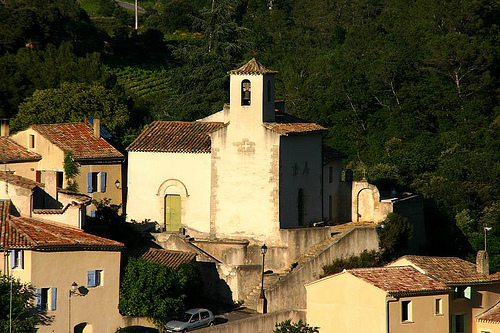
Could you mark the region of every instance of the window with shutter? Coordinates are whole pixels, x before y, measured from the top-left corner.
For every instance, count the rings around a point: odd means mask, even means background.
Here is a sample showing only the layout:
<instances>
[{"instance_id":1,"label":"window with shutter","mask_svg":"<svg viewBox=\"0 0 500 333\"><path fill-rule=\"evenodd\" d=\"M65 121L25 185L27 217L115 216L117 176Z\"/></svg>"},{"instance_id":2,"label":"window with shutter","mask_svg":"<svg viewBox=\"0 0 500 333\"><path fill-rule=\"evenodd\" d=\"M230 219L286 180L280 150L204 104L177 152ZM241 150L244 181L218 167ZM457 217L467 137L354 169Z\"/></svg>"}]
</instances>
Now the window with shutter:
<instances>
[{"instance_id":1,"label":"window with shutter","mask_svg":"<svg viewBox=\"0 0 500 333\"><path fill-rule=\"evenodd\" d=\"M92 181L92 173L88 173L87 176L87 193L91 193L93 192Z\"/></svg>"},{"instance_id":2,"label":"window with shutter","mask_svg":"<svg viewBox=\"0 0 500 333\"><path fill-rule=\"evenodd\" d=\"M11 250L10 257L11 255L11 268L14 269L24 269L24 251L22 250Z\"/></svg>"},{"instance_id":3,"label":"window with shutter","mask_svg":"<svg viewBox=\"0 0 500 333\"><path fill-rule=\"evenodd\" d=\"M102 284L102 270L93 270L87 272L87 286L90 287L94 287L101 286Z\"/></svg>"},{"instance_id":4,"label":"window with shutter","mask_svg":"<svg viewBox=\"0 0 500 333\"><path fill-rule=\"evenodd\" d=\"M95 282L95 271L93 270L87 272L87 286L90 287L94 287L96 286Z\"/></svg>"},{"instance_id":5,"label":"window with shutter","mask_svg":"<svg viewBox=\"0 0 500 333\"><path fill-rule=\"evenodd\" d=\"M57 289L56 287L52 287L51 290L51 310L53 311L57 309Z\"/></svg>"},{"instance_id":6,"label":"window with shutter","mask_svg":"<svg viewBox=\"0 0 500 333\"><path fill-rule=\"evenodd\" d=\"M43 289L39 288L37 289L36 290L36 307L37 311L42 311L42 290Z\"/></svg>"},{"instance_id":7,"label":"window with shutter","mask_svg":"<svg viewBox=\"0 0 500 333\"><path fill-rule=\"evenodd\" d=\"M41 312L43 312L47 311L48 307L48 300L49 288L38 288L40 289L36 289L36 309Z\"/></svg>"},{"instance_id":8,"label":"window with shutter","mask_svg":"<svg viewBox=\"0 0 500 333\"><path fill-rule=\"evenodd\" d=\"M101 176L100 183L100 190L102 193L106 192L106 185L107 173L105 172L101 172L100 175Z\"/></svg>"}]
</instances>

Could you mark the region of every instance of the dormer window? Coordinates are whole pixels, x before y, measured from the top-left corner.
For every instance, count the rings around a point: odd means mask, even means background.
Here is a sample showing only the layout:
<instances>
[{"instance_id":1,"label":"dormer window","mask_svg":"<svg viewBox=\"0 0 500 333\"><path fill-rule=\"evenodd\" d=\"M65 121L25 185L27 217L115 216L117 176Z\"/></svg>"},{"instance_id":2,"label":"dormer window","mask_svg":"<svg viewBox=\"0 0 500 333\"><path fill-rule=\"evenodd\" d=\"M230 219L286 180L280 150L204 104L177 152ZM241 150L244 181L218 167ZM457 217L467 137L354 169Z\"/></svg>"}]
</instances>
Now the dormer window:
<instances>
[{"instance_id":1,"label":"dormer window","mask_svg":"<svg viewBox=\"0 0 500 333\"><path fill-rule=\"evenodd\" d=\"M242 81L241 91L242 105L250 105L251 101L251 82L248 80L246 79Z\"/></svg>"}]
</instances>

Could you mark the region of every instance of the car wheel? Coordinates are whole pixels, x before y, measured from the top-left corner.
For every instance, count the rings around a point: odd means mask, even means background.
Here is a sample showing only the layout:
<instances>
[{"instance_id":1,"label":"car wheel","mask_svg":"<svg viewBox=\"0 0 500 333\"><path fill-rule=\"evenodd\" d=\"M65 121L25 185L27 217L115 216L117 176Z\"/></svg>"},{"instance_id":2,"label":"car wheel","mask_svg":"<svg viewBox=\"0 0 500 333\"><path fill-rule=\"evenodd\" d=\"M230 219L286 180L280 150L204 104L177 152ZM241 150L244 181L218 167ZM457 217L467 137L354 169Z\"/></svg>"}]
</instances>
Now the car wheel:
<instances>
[{"instance_id":1,"label":"car wheel","mask_svg":"<svg viewBox=\"0 0 500 333\"><path fill-rule=\"evenodd\" d=\"M215 325L213 321L211 322L210 322L208 326L214 326Z\"/></svg>"}]
</instances>

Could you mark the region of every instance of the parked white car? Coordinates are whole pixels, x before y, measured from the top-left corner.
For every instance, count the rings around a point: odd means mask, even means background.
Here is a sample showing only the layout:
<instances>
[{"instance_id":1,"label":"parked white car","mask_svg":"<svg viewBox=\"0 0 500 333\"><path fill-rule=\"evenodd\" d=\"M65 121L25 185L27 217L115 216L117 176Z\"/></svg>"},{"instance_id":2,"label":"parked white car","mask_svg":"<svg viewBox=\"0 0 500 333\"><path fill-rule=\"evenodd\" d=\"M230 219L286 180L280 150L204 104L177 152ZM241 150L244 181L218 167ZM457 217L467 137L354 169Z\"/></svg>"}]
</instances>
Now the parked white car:
<instances>
[{"instance_id":1,"label":"parked white car","mask_svg":"<svg viewBox=\"0 0 500 333\"><path fill-rule=\"evenodd\" d=\"M201 308L195 308L186 311L180 316L174 320L168 322L165 327L165 332L170 333L174 333L191 331L200 328L209 326L213 326L215 323L215 318L212 312L209 310Z\"/></svg>"}]
</instances>

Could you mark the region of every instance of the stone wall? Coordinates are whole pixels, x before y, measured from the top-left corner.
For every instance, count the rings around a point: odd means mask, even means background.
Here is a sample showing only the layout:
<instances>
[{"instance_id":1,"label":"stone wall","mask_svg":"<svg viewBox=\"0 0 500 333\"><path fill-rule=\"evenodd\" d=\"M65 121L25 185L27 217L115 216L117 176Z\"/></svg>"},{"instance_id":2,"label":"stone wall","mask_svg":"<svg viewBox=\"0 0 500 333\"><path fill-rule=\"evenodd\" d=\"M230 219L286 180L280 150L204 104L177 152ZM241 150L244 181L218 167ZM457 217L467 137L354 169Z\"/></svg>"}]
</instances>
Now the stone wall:
<instances>
[{"instance_id":1,"label":"stone wall","mask_svg":"<svg viewBox=\"0 0 500 333\"><path fill-rule=\"evenodd\" d=\"M230 322L223 324L197 330L198 333L241 333L245 332L260 333L272 333L276 324L289 319L294 323L302 320L304 323L306 319L306 310L297 310L287 309L280 311L261 315L257 315L247 318Z\"/></svg>"},{"instance_id":2,"label":"stone wall","mask_svg":"<svg viewBox=\"0 0 500 333\"><path fill-rule=\"evenodd\" d=\"M306 291L304 285L315 280L320 278L323 266L332 263L333 260L340 258L359 254L365 250L378 250L378 239L377 232L375 227L363 228L355 228L337 241L332 243L327 249L297 267L282 280L270 290L266 290L265 292L268 303L268 311L270 312L290 308L306 309Z\"/></svg>"}]
</instances>

